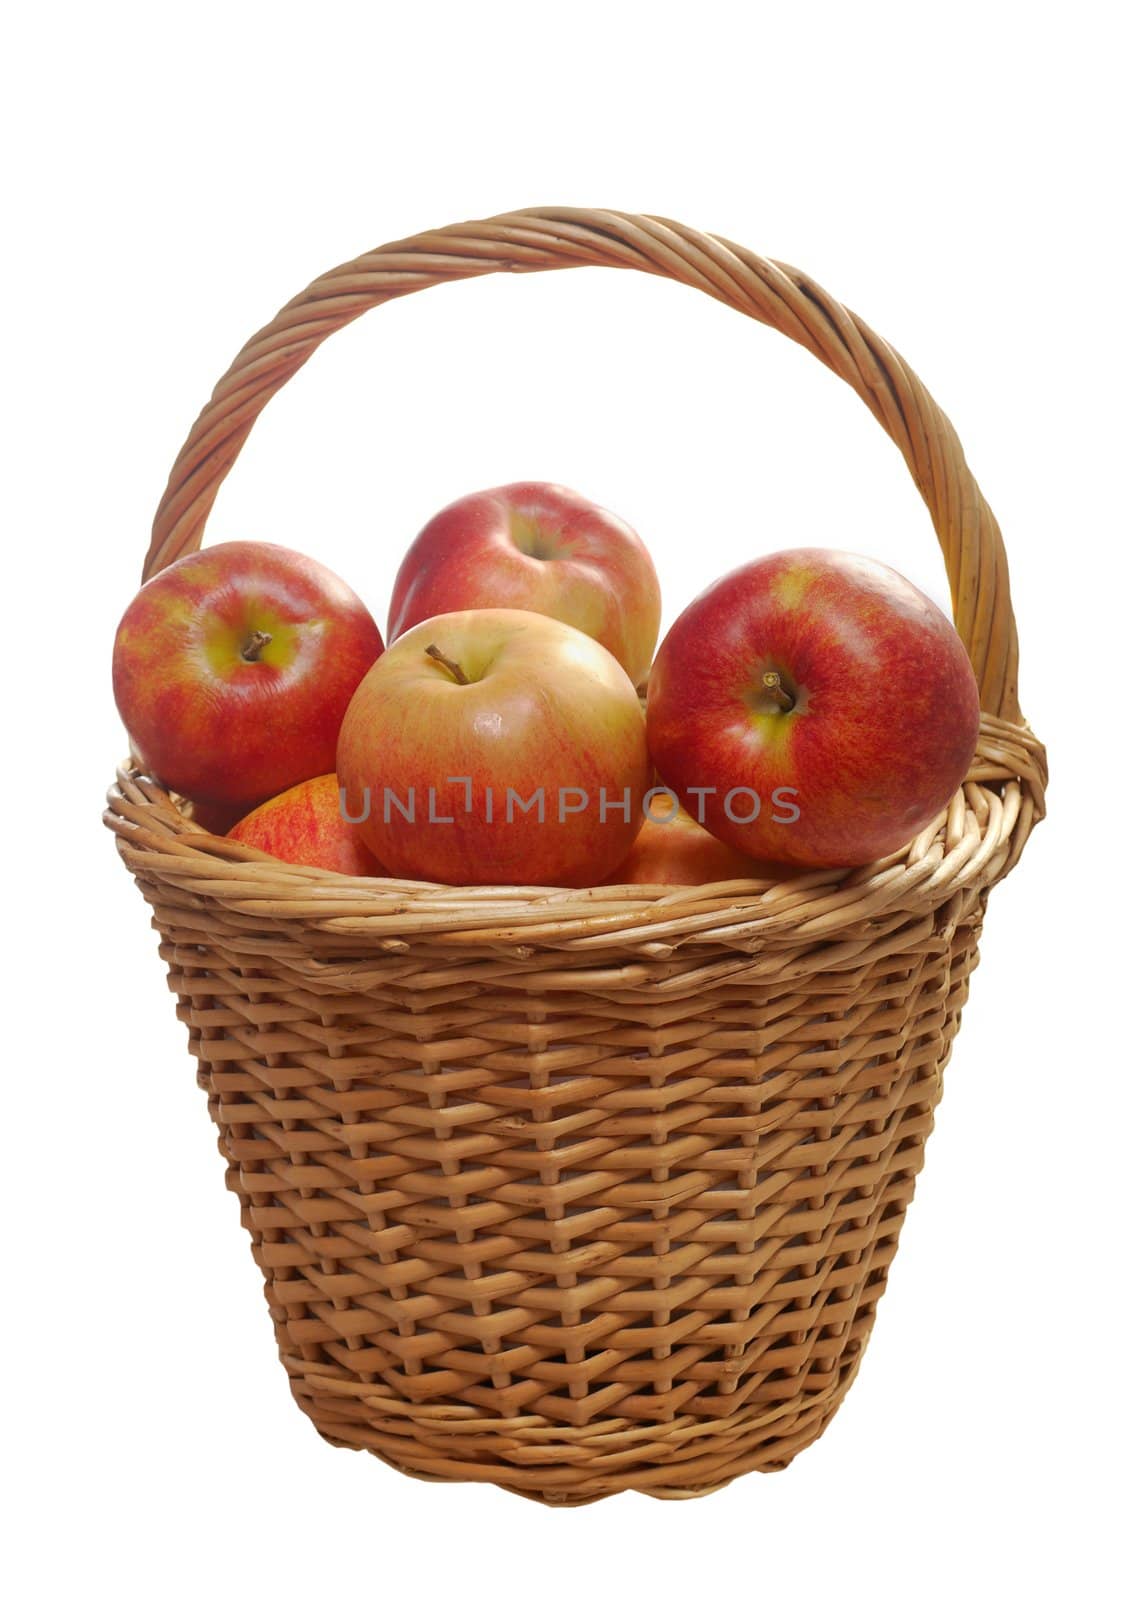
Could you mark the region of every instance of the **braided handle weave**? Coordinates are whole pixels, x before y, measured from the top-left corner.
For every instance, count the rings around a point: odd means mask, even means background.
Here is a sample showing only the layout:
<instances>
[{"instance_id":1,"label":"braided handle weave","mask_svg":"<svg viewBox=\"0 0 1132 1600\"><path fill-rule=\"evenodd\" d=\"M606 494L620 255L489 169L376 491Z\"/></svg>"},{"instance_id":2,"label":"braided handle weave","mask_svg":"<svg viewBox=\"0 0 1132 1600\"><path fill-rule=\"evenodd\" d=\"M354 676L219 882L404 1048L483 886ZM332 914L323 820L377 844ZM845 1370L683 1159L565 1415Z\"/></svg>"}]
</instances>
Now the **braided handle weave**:
<instances>
[{"instance_id":1,"label":"braided handle weave","mask_svg":"<svg viewBox=\"0 0 1132 1600\"><path fill-rule=\"evenodd\" d=\"M323 275L287 305L243 347L196 422L175 463L157 513L142 577L151 577L180 556L197 549L214 499L262 408L330 334L378 304L436 284L501 271L537 271L589 265L631 268L685 282L801 344L853 388L898 446L931 516L947 567L955 621L977 675L984 711L1020 723L1017 695L1017 642L1005 551L997 521L983 498L949 420L902 358L863 322L803 273L726 241L660 218L613 212L549 207L451 226L385 245Z\"/></svg>"}]
</instances>

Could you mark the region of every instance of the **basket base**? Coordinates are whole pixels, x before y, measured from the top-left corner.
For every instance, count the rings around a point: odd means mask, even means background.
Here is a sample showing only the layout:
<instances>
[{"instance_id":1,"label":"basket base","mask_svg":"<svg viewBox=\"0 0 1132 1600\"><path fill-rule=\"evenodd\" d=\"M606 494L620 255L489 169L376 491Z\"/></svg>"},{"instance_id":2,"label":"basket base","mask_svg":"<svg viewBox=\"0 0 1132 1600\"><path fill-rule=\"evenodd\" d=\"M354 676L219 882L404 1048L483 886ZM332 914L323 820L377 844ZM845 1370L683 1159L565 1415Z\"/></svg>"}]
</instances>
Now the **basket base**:
<instances>
[{"instance_id":1,"label":"basket base","mask_svg":"<svg viewBox=\"0 0 1132 1600\"><path fill-rule=\"evenodd\" d=\"M605 1422L585 1427L571 1427L528 1416L513 1421L473 1416L469 1407L407 1407L375 1396L372 1386L330 1377L307 1364L284 1356L296 1402L328 1444L373 1455L406 1476L433 1483L488 1482L526 1499L550 1506L581 1506L631 1489L662 1500L702 1499L750 1472L780 1472L824 1433L853 1381L867 1342L866 1334L830 1377L828 1386L775 1406L755 1404L725 1418L692 1420L686 1417L643 1424Z\"/></svg>"}]
</instances>

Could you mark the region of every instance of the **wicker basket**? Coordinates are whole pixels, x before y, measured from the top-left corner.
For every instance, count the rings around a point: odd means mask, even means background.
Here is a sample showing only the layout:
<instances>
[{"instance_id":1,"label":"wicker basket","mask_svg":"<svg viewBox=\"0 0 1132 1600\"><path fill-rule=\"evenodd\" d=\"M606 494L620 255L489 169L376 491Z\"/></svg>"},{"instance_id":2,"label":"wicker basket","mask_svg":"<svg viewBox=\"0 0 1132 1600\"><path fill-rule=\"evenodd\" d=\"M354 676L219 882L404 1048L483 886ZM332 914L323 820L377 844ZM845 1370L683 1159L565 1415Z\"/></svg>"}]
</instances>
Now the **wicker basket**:
<instances>
[{"instance_id":1,"label":"wicker basket","mask_svg":"<svg viewBox=\"0 0 1132 1600\"><path fill-rule=\"evenodd\" d=\"M851 385L898 446L931 514L950 575L955 617L981 685L983 728L970 778L937 822L900 853L864 869L691 888L471 889L354 879L286 865L202 830L154 780L127 766L111 792L107 821L148 903L259 1267L293 1394L322 1435L428 1479L487 1480L548 1502L584 1503L629 1487L670 1498L703 1494L750 1470L780 1469L824 1430L857 1370L896 1247L966 992L988 888L1012 867L1043 808L1045 753L1019 715L1015 633L1002 540L949 423L899 355L801 272L668 221L616 213L548 208L455 226L382 247L319 278L243 348L190 434L157 515L145 576L197 548L213 499L263 406L330 333L384 301L453 279L588 265L632 268L677 279L790 336Z\"/></svg>"}]
</instances>

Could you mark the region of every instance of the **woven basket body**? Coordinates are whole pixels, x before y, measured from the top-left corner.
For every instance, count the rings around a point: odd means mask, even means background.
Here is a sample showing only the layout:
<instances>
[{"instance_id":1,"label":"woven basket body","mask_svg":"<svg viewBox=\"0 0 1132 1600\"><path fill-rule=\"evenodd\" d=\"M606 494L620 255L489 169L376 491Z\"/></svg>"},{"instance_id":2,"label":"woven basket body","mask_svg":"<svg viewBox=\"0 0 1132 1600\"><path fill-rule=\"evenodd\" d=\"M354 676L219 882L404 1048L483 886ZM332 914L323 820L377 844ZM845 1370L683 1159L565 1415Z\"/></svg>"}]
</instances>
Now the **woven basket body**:
<instances>
[{"instance_id":1,"label":"woven basket body","mask_svg":"<svg viewBox=\"0 0 1132 1600\"><path fill-rule=\"evenodd\" d=\"M1017 709L1015 636L1002 540L947 421L898 355L802 274L724 242L657 219L549 209L453 227L382 248L319 279L244 348L188 438L157 516L146 576L197 546L214 496L263 405L333 330L390 297L483 272L602 264L662 273L711 294L800 342L855 388L898 445L930 510L950 572L956 620L980 681L985 716L974 766L946 813L901 853L864 869L685 889L481 890L352 879L286 865L201 830L154 780L129 766L120 770L106 817L150 907L266 1292L293 1394L322 1434L424 1477L486 1480L550 1502L579 1503L631 1487L670 1497L705 1493L747 1470L780 1468L824 1429L854 1376L887 1278L972 970L987 891L1014 863L1044 804L1045 756Z\"/></svg>"}]
</instances>

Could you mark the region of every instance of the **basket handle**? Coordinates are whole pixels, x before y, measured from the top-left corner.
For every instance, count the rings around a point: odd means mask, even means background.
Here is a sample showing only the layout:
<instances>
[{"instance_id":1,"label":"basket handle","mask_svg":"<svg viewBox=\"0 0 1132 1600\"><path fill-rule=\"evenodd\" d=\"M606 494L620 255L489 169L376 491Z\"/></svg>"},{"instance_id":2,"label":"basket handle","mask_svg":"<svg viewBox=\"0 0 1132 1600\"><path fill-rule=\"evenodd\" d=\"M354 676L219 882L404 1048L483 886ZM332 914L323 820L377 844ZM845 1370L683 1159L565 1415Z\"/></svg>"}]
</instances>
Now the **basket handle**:
<instances>
[{"instance_id":1,"label":"basket handle","mask_svg":"<svg viewBox=\"0 0 1132 1600\"><path fill-rule=\"evenodd\" d=\"M378 304L440 283L504 271L537 271L588 265L633 268L688 284L784 334L808 350L852 387L896 443L931 515L948 571L955 623L974 665L984 711L1020 723L1017 695L1017 642L1005 551L997 521L983 498L949 420L902 358L863 322L801 272L724 240L657 217L550 206L442 228L380 247L324 274L288 304L245 345L215 389L177 457L155 519L142 577L151 577L179 557L198 548L212 503L262 408L330 334Z\"/></svg>"}]
</instances>

